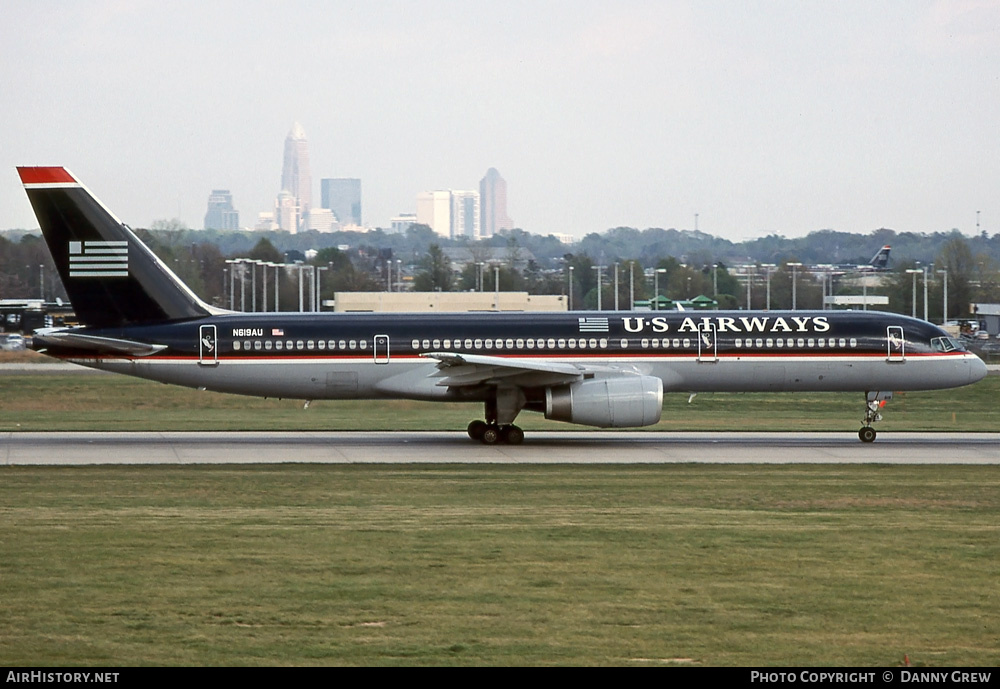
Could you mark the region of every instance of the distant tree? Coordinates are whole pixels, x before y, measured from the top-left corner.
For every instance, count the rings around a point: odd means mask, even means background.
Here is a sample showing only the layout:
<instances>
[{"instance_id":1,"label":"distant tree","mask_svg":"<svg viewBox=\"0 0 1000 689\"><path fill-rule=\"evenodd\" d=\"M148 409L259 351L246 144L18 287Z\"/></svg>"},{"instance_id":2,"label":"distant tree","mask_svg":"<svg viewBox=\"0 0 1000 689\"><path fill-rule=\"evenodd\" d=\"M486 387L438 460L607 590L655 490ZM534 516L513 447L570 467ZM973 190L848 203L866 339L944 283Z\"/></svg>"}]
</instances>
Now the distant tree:
<instances>
[{"instance_id":1,"label":"distant tree","mask_svg":"<svg viewBox=\"0 0 1000 689\"><path fill-rule=\"evenodd\" d=\"M981 277L977 270L977 263L966 239L956 231L949 240L942 245L935 262L935 268L939 270L948 270L949 312L946 319L954 318L967 313L969 303L974 301L972 281Z\"/></svg>"},{"instance_id":2,"label":"distant tree","mask_svg":"<svg viewBox=\"0 0 1000 689\"><path fill-rule=\"evenodd\" d=\"M448 291L452 290L453 276L450 261L438 244L431 244L426 256L421 263L421 270L414 276L414 287L416 291L426 292L435 291Z\"/></svg>"}]
</instances>

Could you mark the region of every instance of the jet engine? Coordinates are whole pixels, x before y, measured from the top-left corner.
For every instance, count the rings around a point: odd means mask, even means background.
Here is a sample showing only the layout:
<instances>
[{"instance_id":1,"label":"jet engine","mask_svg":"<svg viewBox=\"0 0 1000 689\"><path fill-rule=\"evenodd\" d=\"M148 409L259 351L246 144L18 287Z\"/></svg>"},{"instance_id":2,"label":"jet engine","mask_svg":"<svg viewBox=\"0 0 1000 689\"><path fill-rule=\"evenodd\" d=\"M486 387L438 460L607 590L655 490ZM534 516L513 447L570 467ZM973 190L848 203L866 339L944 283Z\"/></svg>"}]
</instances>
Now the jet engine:
<instances>
[{"instance_id":1,"label":"jet engine","mask_svg":"<svg viewBox=\"0 0 1000 689\"><path fill-rule=\"evenodd\" d=\"M661 379L651 376L629 376L588 379L567 385L547 388L545 392L545 418L598 427L632 427L652 425L661 420L663 388Z\"/></svg>"}]
</instances>

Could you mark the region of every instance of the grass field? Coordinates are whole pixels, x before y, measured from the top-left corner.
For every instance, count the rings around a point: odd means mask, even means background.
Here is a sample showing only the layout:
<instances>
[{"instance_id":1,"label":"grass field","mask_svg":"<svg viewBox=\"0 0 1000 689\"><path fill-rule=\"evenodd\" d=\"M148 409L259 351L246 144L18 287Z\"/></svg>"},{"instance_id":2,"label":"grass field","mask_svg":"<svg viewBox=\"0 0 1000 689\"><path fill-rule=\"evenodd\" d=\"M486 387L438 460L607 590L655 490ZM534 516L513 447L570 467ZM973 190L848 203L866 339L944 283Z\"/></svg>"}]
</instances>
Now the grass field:
<instances>
[{"instance_id":1,"label":"grass field","mask_svg":"<svg viewBox=\"0 0 1000 689\"><path fill-rule=\"evenodd\" d=\"M909 659L924 666L1000 664L1000 466L336 466L42 467L0 467L0 664L9 665L486 665L893 665ZM387 402L291 402L218 395L117 376L1 373L0 430L461 429L481 412L478 406ZM861 413L860 395L824 394L713 395L667 395L660 430L857 430ZM992 376L969 389L897 395L879 429L1000 431L995 409L1000 377ZM527 429L579 429L525 413L517 421Z\"/></svg>"},{"instance_id":2,"label":"grass field","mask_svg":"<svg viewBox=\"0 0 1000 689\"><path fill-rule=\"evenodd\" d=\"M870 466L669 466L620 467L568 466L369 466L1 468L0 661L3 665L563 664L596 665L897 665L905 654L918 665L996 665L1000 662L1000 467Z\"/></svg>"},{"instance_id":3,"label":"grass field","mask_svg":"<svg viewBox=\"0 0 1000 689\"><path fill-rule=\"evenodd\" d=\"M301 401L270 400L200 391L115 375L87 374L46 375L0 372L0 431L89 430L463 430L471 419L482 417L482 405L427 403L407 401L315 401L305 410ZM684 393L666 394L662 421L646 430L746 430L857 431L863 412L863 396L858 393L719 393L698 395L690 405ZM884 409L885 420L875 427L880 431L1000 431L1000 416L994 412L1000 395L1000 376L990 376L975 385L952 390L900 393ZM527 430L586 430L578 426L545 420L539 413L523 412L516 422Z\"/></svg>"}]
</instances>

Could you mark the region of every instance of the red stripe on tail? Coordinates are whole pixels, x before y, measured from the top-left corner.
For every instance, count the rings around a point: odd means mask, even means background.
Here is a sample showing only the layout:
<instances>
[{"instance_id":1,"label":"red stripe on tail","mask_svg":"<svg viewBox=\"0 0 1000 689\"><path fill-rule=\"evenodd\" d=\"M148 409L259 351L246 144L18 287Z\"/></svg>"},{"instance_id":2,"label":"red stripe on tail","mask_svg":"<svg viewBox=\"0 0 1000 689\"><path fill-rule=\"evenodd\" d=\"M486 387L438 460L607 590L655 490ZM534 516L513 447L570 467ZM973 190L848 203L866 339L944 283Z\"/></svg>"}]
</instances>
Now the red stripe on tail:
<instances>
[{"instance_id":1,"label":"red stripe on tail","mask_svg":"<svg viewBox=\"0 0 1000 689\"><path fill-rule=\"evenodd\" d=\"M23 184L58 184L62 183L73 184L77 182L70 173L63 167L18 167L17 169Z\"/></svg>"}]
</instances>

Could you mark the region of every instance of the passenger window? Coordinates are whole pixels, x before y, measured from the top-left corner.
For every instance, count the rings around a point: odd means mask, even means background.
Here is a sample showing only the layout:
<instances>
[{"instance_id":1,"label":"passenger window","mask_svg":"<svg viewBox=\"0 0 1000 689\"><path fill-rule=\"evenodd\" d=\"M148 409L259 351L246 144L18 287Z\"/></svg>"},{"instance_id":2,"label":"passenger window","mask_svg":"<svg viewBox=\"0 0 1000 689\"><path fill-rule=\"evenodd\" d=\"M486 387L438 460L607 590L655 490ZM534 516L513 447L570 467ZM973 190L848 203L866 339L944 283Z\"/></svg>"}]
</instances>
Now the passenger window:
<instances>
[{"instance_id":1,"label":"passenger window","mask_svg":"<svg viewBox=\"0 0 1000 689\"><path fill-rule=\"evenodd\" d=\"M559 349L565 349L566 345L566 340L562 338L561 338L557 341L557 345Z\"/></svg>"},{"instance_id":2,"label":"passenger window","mask_svg":"<svg viewBox=\"0 0 1000 689\"><path fill-rule=\"evenodd\" d=\"M299 340L301 341L296 341L296 349L299 350L303 350L305 346L305 345L304 341Z\"/></svg>"},{"instance_id":3,"label":"passenger window","mask_svg":"<svg viewBox=\"0 0 1000 689\"><path fill-rule=\"evenodd\" d=\"M315 343L313 340L309 340L308 342L307 340L307 349L312 351L315 347Z\"/></svg>"},{"instance_id":4,"label":"passenger window","mask_svg":"<svg viewBox=\"0 0 1000 689\"><path fill-rule=\"evenodd\" d=\"M430 347L430 340L426 339L422 341L422 345L423 349L429 349Z\"/></svg>"},{"instance_id":5,"label":"passenger window","mask_svg":"<svg viewBox=\"0 0 1000 689\"><path fill-rule=\"evenodd\" d=\"M419 349L419 340L415 339L414 338L411 342L411 348L415 350Z\"/></svg>"},{"instance_id":6,"label":"passenger window","mask_svg":"<svg viewBox=\"0 0 1000 689\"><path fill-rule=\"evenodd\" d=\"M283 341L279 340L275 341L275 346L276 350L283 350Z\"/></svg>"},{"instance_id":7,"label":"passenger window","mask_svg":"<svg viewBox=\"0 0 1000 689\"><path fill-rule=\"evenodd\" d=\"M319 350L325 350L326 346L326 342L321 340L317 342L317 346Z\"/></svg>"},{"instance_id":8,"label":"passenger window","mask_svg":"<svg viewBox=\"0 0 1000 689\"><path fill-rule=\"evenodd\" d=\"M262 342L258 340L259 341L254 341L254 348L257 352L258 351L262 349Z\"/></svg>"},{"instance_id":9,"label":"passenger window","mask_svg":"<svg viewBox=\"0 0 1000 689\"><path fill-rule=\"evenodd\" d=\"M233 342L233 347L235 351L240 351L241 349L241 344L238 340Z\"/></svg>"},{"instance_id":10,"label":"passenger window","mask_svg":"<svg viewBox=\"0 0 1000 689\"><path fill-rule=\"evenodd\" d=\"M359 347L362 351L367 349L367 340L361 340L359 343Z\"/></svg>"},{"instance_id":11,"label":"passenger window","mask_svg":"<svg viewBox=\"0 0 1000 689\"><path fill-rule=\"evenodd\" d=\"M629 344L627 339L624 338L620 340L620 346L623 350L624 349L628 348L628 344Z\"/></svg>"},{"instance_id":12,"label":"passenger window","mask_svg":"<svg viewBox=\"0 0 1000 689\"><path fill-rule=\"evenodd\" d=\"M352 350L356 349L356 342L355 340L351 340L350 342L349 340L349 349Z\"/></svg>"},{"instance_id":13,"label":"passenger window","mask_svg":"<svg viewBox=\"0 0 1000 689\"><path fill-rule=\"evenodd\" d=\"M524 347L524 340L522 339L517 339L516 342L516 348L519 349L523 349Z\"/></svg>"},{"instance_id":14,"label":"passenger window","mask_svg":"<svg viewBox=\"0 0 1000 689\"><path fill-rule=\"evenodd\" d=\"M608 347L608 339L606 338L601 338L599 342L599 344L600 348L605 349Z\"/></svg>"},{"instance_id":15,"label":"passenger window","mask_svg":"<svg viewBox=\"0 0 1000 689\"><path fill-rule=\"evenodd\" d=\"M436 339L432 341L432 344L434 349L440 349L440 340Z\"/></svg>"},{"instance_id":16,"label":"passenger window","mask_svg":"<svg viewBox=\"0 0 1000 689\"><path fill-rule=\"evenodd\" d=\"M514 347L514 341L511 339L507 339L505 343L506 348L509 349L513 349Z\"/></svg>"},{"instance_id":17,"label":"passenger window","mask_svg":"<svg viewBox=\"0 0 1000 689\"><path fill-rule=\"evenodd\" d=\"M272 348L272 341L268 340L264 342L264 349L270 351Z\"/></svg>"}]
</instances>

